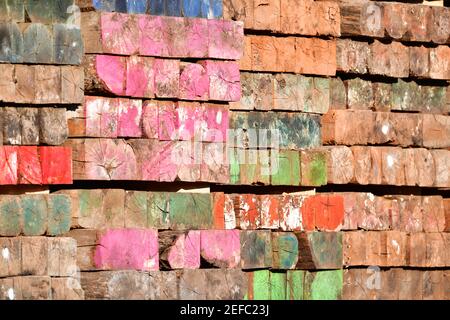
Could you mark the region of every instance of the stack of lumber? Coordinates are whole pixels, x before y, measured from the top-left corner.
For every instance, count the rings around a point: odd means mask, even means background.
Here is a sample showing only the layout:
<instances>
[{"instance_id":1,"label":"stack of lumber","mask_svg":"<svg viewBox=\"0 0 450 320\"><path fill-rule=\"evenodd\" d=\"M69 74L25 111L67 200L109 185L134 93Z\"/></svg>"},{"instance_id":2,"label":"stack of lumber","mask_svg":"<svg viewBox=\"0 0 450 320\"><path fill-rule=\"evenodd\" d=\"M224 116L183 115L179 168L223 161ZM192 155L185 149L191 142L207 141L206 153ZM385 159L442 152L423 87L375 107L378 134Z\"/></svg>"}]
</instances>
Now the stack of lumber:
<instances>
[{"instance_id":1,"label":"stack of lumber","mask_svg":"<svg viewBox=\"0 0 450 320\"><path fill-rule=\"evenodd\" d=\"M57 195L69 197L72 205L71 230L63 235L75 239L78 247L77 264L81 271L81 282L87 299L115 298L168 299L254 299L255 281L261 277L259 269L278 271L272 277L273 284L280 286L279 290L286 290L286 270L314 270L314 273L305 273L313 282L316 276L340 280L342 288L343 244L343 235L340 231L344 221L344 197L340 195L301 195L295 194L271 195L208 193L152 192L115 189L74 189L58 191ZM326 294L328 289L320 289L315 295ZM281 292L272 291L273 296L281 297ZM300 279L304 272L293 277Z\"/></svg>"},{"instance_id":2,"label":"stack of lumber","mask_svg":"<svg viewBox=\"0 0 450 320\"><path fill-rule=\"evenodd\" d=\"M35 1L1 1L0 25L2 48L0 54L0 105L0 185L15 184L72 184L71 161L71 149L62 146L68 137L68 127L66 117L66 106L82 103L84 94L82 88L84 80L83 70L80 65L83 57L83 46L80 28L70 22L73 18L69 8L74 1L55 2L44 8Z\"/></svg>"},{"instance_id":3,"label":"stack of lumber","mask_svg":"<svg viewBox=\"0 0 450 320\"><path fill-rule=\"evenodd\" d=\"M44 8L35 1L4 1L0 1L0 206L0 299L85 299L204 300L450 299L450 9L445 1L293 0L63 0Z\"/></svg>"},{"instance_id":4,"label":"stack of lumber","mask_svg":"<svg viewBox=\"0 0 450 320\"><path fill-rule=\"evenodd\" d=\"M74 239L61 236L70 230L72 210L70 197L48 193L48 185L63 185L72 183L72 149L62 146L68 137L66 108L82 103L84 94L83 89L84 76L81 64L83 56L83 45L80 28L74 24L72 12L74 1L50 1L44 6L38 1L0 1L0 8L0 90L0 183L2 190L0 197L0 299L14 300L29 299L84 299L84 292L80 286L76 256L77 245ZM42 191L28 193L25 185L36 185Z\"/></svg>"}]
</instances>

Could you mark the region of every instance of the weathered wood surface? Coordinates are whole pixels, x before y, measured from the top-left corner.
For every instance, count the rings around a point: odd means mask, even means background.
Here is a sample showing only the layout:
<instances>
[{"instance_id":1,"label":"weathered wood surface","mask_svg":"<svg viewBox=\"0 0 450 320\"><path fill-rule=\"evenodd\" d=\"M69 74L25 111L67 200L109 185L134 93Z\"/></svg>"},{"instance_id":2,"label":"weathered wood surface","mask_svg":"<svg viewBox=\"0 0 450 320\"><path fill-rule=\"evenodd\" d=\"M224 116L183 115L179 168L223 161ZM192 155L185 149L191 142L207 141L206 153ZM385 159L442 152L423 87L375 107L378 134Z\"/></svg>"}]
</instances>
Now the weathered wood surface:
<instances>
[{"instance_id":1,"label":"weathered wood surface","mask_svg":"<svg viewBox=\"0 0 450 320\"><path fill-rule=\"evenodd\" d=\"M343 256L342 241L342 233L330 232L307 232L303 233L295 233L298 240L298 252L299 256L298 261L295 267L297 269L317 270L324 269L341 269L342 267Z\"/></svg>"},{"instance_id":2,"label":"weathered wood surface","mask_svg":"<svg viewBox=\"0 0 450 320\"><path fill-rule=\"evenodd\" d=\"M14 103L39 104L81 104L84 95L83 90L83 68L75 66L56 66L34 65L22 65L0 64L0 74L2 74L0 101Z\"/></svg>"},{"instance_id":3,"label":"weathered wood surface","mask_svg":"<svg viewBox=\"0 0 450 320\"><path fill-rule=\"evenodd\" d=\"M349 148L344 146L329 146L324 148L328 153L327 161L329 182L338 184L353 183L364 185L370 184L379 185L397 185L420 186L422 187L438 185L443 186L447 180L447 174L443 173L448 166L442 157L447 150L429 150L421 148L407 149L396 147L353 146ZM345 166L341 167L342 159L344 159Z\"/></svg>"},{"instance_id":4,"label":"weathered wood surface","mask_svg":"<svg viewBox=\"0 0 450 320\"><path fill-rule=\"evenodd\" d=\"M381 144L397 145L405 147L412 146L416 147L443 148L450 146L447 140L448 124L448 116L440 115L402 113L380 112L375 112L367 110L331 110L321 118L322 124L322 140L324 144L356 145ZM365 126L361 127L359 124L364 122Z\"/></svg>"},{"instance_id":5,"label":"weathered wood surface","mask_svg":"<svg viewBox=\"0 0 450 320\"><path fill-rule=\"evenodd\" d=\"M439 44L446 44L450 39L450 32L447 28L450 14L449 9L437 6L421 5L406 3L378 3L374 1L340 1L341 27L341 31L342 35L351 36L365 36L379 38L390 38L403 41L424 42L433 42Z\"/></svg>"},{"instance_id":6,"label":"weathered wood surface","mask_svg":"<svg viewBox=\"0 0 450 320\"><path fill-rule=\"evenodd\" d=\"M84 300L84 293L79 282L76 278L68 277L31 276L19 276L0 279L0 300Z\"/></svg>"},{"instance_id":7,"label":"weathered wood surface","mask_svg":"<svg viewBox=\"0 0 450 320\"><path fill-rule=\"evenodd\" d=\"M313 38L293 37L280 38L278 37L249 35L245 37L244 57L240 60L240 66L241 70L249 71L272 72L288 72L317 75L333 76L336 72L336 41Z\"/></svg>"},{"instance_id":8,"label":"weathered wood surface","mask_svg":"<svg viewBox=\"0 0 450 320\"><path fill-rule=\"evenodd\" d=\"M97 230L108 229L132 228L137 229L158 229L163 230L168 229L180 231L189 230L204 230L213 229L215 222L212 194L205 193L148 192L142 191L127 191L120 189L75 189L71 190L61 190L56 193L69 196L72 203L72 228L97 229Z\"/></svg>"},{"instance_id":9,"label":"weathered wood surface","mask_svg":"<svg viewBox=\"0 0 450 320\"><path fill-rule=\"evenodd\" d=\"M194 300L219 300L223 299L232 300L242 300L248 287L246 274L240 270L208 269L210 270L157 271L148 272L124 271L83 272L81 275L81 283L82 287L85 292L86 299L93 299L97 300L102 299L120 299L159 300L187 299Z\"/></svg>"},{"instance_id":10,"label":"weathered wood surface","mask_svg":"<svg viewBox=\"0 0 450 320\"><path fill-rule=\"evenodd\" d=\"M294 0L282 1L269 1L247 0L243 1L229 0L225 0L223 4L223 13L225 19L238 20L244 21L244 27L248 29L262 31L268 31L278 33L308 35L312 36L321 35L340 36L340 14L339 5L330 1L326 2L298 1Z\"/></svg>"},{"instance_id":11,"label":"weathered wood surface","mask_svg":"<svg viewBox=\"0 0 450 320\"><path fill-rule=\"evenodd\" d=\"M255 269L268 268L272 266L272 246L271 231L240 231L241 255L241 269Z\"/></svg>"},{"instance_id":12,"label":"weathered wood surface","mask_svg":"<svg viewBox=\"0 0 450 320\"><path fill-rule=\"evenodd\" d=\"M336 53L336 70L349 73L364 74L385 76L393 78L407 78L411 76L422 78L445 80L450 78L450 60L449 58L450 50L448 46L440 45L435 48L428 48L417 46L407 46L399 42L393 41L389 43L384 43L378 40L374 40L370 45L366 42L344 39L338 39L336 44L337 48Z\"/></svg>"},{"instance_id":13,"label":"weathered wood surface","mask_svg":"<svg viewBox=\"0 0 450 320\"><path fill-rule=\"evenodd\" d=\"M413 233L409 234L401 231L353 231L344 233L343 247L344 265L349 266L374 266L372 265L391 267L399 266L420 267L446 267L450 262L447 254L439 254L440 250L445 247L448 237L447 233L430 232L422 233Z\"/></svg>"},{"instance_id":14,"label":"weathered wood surface","mask_svg":"<svg viewBox=\"0 0 450 320\"><path fill-rule=\"evenodd\" d=\"M80 65L83 53L83 46L80 28L74 25L54 24L49 26L39 23L28 23L2 22L0 26L2 33L3 46L0 55L0 61L8 63L44 64L65 65Z\"/></svg>"},{"instance_id":15,"label":"weathered wood surface","mask_svg":"<svg viewBox=\"0 0 450 320\"><path fill-rule=\"evenodd\" d=\"M348 300L360 299L381 300L385 299L422 300L432 299L439 300L443 300L448 298L448 293L444 290L448 289L448 284L444 282L448 279L448 270L422 270L395 268L387 270L372 270L353 268L344 271L344 278L343 299Z\"/></svg>"},{"instance_id":16,"label":"weathered wood surface","mask_svg":"<svg viewBox=\"0 0 450 320\"><path fill-rule=\"evenodd\" d=\"M0 107L0 115L4 119L0 124L0 128L3 138L0 144L7 145L37 145L41 144L54 145L62 145L66 139L68 134L68 130L66 118L66 108L28 108Z\"/></svg>"},{"instance_id":17,"label":"weathered wood surface","mask_svg":"<svg viewBox=\"0 0 450 320\"><path fill-rule=\"evenodd\" d=\"M0 271L1 277L10 277L24 275L42 276L63 277L75 277L77 270L77 263L76 259L77 249L75 240L68 237L63 238L61 237L54 238L46 237L12 237L1 239L2 256L0 262Z\"/></svg>"},{"instance_id":18,"label":"weathered wood surface","mask_svg":"<svg viewBox=\"0 0 450 320\"><path fill-rule=\"evenodd\" d=\"M232 109L251 110L273 110L298 111L323 114L327 112L330 104L331 98L330 79L314 77L307 77L299 75L285 74L278 74L274 75L263 73L255 73L241 72L242 97L241 102L230 105Z\"/></svg>"}]
</instances>

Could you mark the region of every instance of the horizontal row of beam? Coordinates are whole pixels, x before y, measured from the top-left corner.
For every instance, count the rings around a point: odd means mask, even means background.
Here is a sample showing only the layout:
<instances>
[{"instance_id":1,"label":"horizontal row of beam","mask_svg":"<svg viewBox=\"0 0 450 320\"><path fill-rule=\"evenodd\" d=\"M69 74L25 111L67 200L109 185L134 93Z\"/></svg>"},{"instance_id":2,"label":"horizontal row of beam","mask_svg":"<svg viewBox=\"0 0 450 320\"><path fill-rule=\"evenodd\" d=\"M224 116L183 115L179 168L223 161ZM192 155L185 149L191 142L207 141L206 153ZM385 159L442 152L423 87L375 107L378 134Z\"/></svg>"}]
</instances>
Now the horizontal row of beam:
<instances>
[{"instance_id":1,"label":"horizontal row of beam","mask_svg":"<svg viewBox=\"0 0 450 320\"><path fill-rule=\"evenodd\" d=\"M201 1L179 0L76 0L77 5L84 11L88 11L93 10L111 12L118 12L134 14L145 14L169 16L201 18L216 19L222 17L223 5L222 0L205 0Z\"/></svg>"},{"instance_id":2,"label":"horizontal row of beam","mask_svg":"<svg viewBox=\"0 0 450 320\"><path fill-rule=\"evenodd\" d=\"M242 57L243 41L243 23L238 21L230 21L214 19L200 19L173 17L111 13L88 12L81 14L81 27L86 53L125 55L133 55L178 58L205 58L231 60L238 60Z\"/></svg>"},{"instance_id":3,"label":"horizontal row of beam","mask_svg":"<svg viewBox=\"0 0 450 320\"><path fill-rule=\"evenodd\" d=\"M417 42L432 42L438 44L445 44L450 42L450 31L447 26L450 21L450 8L416 4L384 3L377 1L326 1L270 0L261 5L259 0L229 0L224 2L224 19L244 20L244 27L250 30L265 31L282 34L295 34L311 36L339 36L383 38Z\"/></svg>"},{"instance_id":4,"label":"horizontal row of beam","mask_svg":"<svg viewBox=\"0 0 450 320\"><path fill-rule=\"evenodd\" d=\"M25 24L5 23L0 23L0 28L2 47L0 54L0 62L13 63L68 65L80 65L84 51L80 28L73 25L62 24L46 25L38 23Z\"/></svg>"},{"instance_id":5,"label":"horizontal row of beam","mask_svg":"<svg viewBox=\"0 0 450 320\"><path fill-rule=\"evenodd\" d=\"M158 231L151 229L107 229L102 231L90 229L76 229L66 234L78 241L78 265L82 271L117 270L131 270L144 271L213 268L231 269L240 268L247 270L256 269L273 269L277 270L298 269L318 270L325 269L341 269L343 264L342 234L330 232L291 233L283 232L227 230L191 230L183 232L179 231Z\"/></svg>"},{"instance_id":6,"label":"horizontal row of beam","mask_svg":"<svg viewBox=\"0 0 450 320\"><path fill-rule=\"evenodd\" d=\"M383 112L375 112L368 110L331 110L321 118L322 130L322 143L327 144L352 145L371 145L384 144L397 145L405 147L410 146L432 148L450 148L450 116L444 115ZM360 125L364 122L364 126Z\"/></svg>"},{"instance_id":7,"label":"horizontal row of beam","mask_svg":"<svg viewBox=\"0 0 450 320\"><path fill-rule=\"evenodd\" d=\"M42 23L46 24L57 23L64 23L72 21L73 15L77 12L74 0L66 0L50 1L48 5L42 6L42 2L39 0L4 0L0 2L0 22L6 21L21 22L30 21L34 23Z\"/></svg>"},{"instance_id":8,"label":"horizontal row of beam","mask_svg":"<svg viewBox=\"0 0 450 320\"><path fill-rule=\"evenodd\" d=\"M328 151L327 163L328 167L327 179L329 184L346 184L353 183L363 185L392 185L401 186L440 187L445 188L449 186L450 181L449 170L449 150L442 149L430 150L418 148L403 149L399 147L394 147L354 146L350 147L342 146L323 147Z\"/></svg>"},{"instance_id":9,"label":"horizontal row of beam","mask_svg":"<svg viewBox=\"0 0 450 320\"><path fill-rule=\"evenodd\" d=\"M237 62L229 61L220 61L206 60L195 63L182 62L174 59L156 59L149 57L132 56L128 57L108 55L87 55L84 60L85 74L85 92L91 94L104 94L144 98L178 98L182 100L198 100L239 101L241 94L239 67Z\"/></svg>"},{"instance_id":10,"label":"horizontal row of beam","mask_svg":"<svg viewBox=\"0 0 450 320\"><path fill-rule=\"evenodd\" d=\"M42 147L32 146L0 146L0 185L39 185L62 184L72 184L72 149L65 147L60 147L46 146Z\"/></svg>"},{"instance_id":11,"label":"horizontal row of beam","mask_svg":"<svg viewBox=\"0 0 450 320\"><path fill-rule=\"evenodd\" d=\"M376 40L372 43L347 39L338 39L336 43L336 70L348 73L377 75L398 78L405 78L412 77L447 80L450 79L450 47L443 45L431 48L416 45L412 46L402 44L398 42L384 43Z\"/></svg>"},{"instance_id":12,"label":"horizontal row of beam","mask_svg":"<svg viewBox=\"0 0 450 320\"><path fill-rule=\"evenodd\" d=\"M83 101L84 93L83 89L84 85L84 75L83 68L75 66L26 65L18 64L0 64L0 101L11 103L26 104L81 104Z\"/></svg>"},{"instance_id":13,"label":"horizontal row of beam","mask_svg":"<svg viewBox=\"0 0 450 320\"><path fill-rule=\"evenodd\" d=\"M21 107L0 107L0 145L37 145L41 144L52 145L62 145L68 136L68 128L65 108L51 108L45 107L41 108Z\"/></svg>"}]
</instances>

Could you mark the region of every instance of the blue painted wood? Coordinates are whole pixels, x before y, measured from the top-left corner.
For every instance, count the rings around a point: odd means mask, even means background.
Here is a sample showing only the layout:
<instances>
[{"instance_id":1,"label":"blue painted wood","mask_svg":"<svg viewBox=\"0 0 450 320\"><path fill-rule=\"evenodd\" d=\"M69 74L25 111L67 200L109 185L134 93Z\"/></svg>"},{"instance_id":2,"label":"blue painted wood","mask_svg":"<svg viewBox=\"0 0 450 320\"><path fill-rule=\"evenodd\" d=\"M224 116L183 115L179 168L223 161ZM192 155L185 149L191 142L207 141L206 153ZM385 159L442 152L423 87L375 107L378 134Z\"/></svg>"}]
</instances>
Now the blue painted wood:
<instances>
[{"instance_id":1,"label":"blue painted wood","mask_svg":"<svg viewBox=\"0 0 450 320\"><path fill-rule=\"evenodd\" d=\"M201 2L201 17L211 19L220 18L222 17L223 7L222 0L200 0Z\"/></svg>"},{"instance_id":2,"label":"blue painted wood","mask_svg":"<svg viewBox=\"0 0 450 320\"><path fill-rule=\"evenodd\" d=\"M191 18L197 17L201 17L201 4L199 0L182 0L182 16L187 17L193 17Z\"/></svg>"},{"instance_id":3,"label":"blue painted wood","mask_svg":"<svg viewBox=\"0 0 450 320\"><path fill-rule=\"evenodd\" d=\"M6 62L19 63L23 61L23 39L21 31L16 23L0 23L0 62Z\"/></svg>"},{"instance_id":4,"label":"blue painted wood","mask_svg":"<svg viewBox=\"0 0 450 320\"><path fill-rule=\"evenodd\" d=\"M131 14L142 14L147 13L148 8L147 7L148 1L146 0L126 0L127 4L127 12Z\"/></svg>"},{"instance_id":5,"label":"blue painted wood","mask_svg":"<svg viewBox=\"0 0 450 320\"><path fill-rule=\"evenodd\" d=\"M113 11L123 13L127 13L127 0L115 0L115 10Z\"/></svg>"},{"instance_id":6,"label":"blue painted wood","mask_svg":"<svg viewBox=\"0 0 450 320\"><path fill-rule=\"evenodd\" d=\"M96 10L102 11L113 12L115 9L115 0L93 0L93 5Z\"/></svg>"},{"instance_id":7,"label":"blue painted wood","mask_svg":"<svg viewBox=\"0 0 450 320\"><path fill-rule=\"evenodd\" d=\"M181 16L181 0L166 0L166 15L169 16L173 16L177 17Z\"/></svg>"},{"instance_id":8,"label":"blue painted wood","mask_svg":"<svg viewBox=\"0 0 450 320\"><path fill-rule=\"evenodd\" d=\"M149 0L150 4L150 14L153 15L165 15L165 1L163 0Z\"/></svg>"}]
</instances>

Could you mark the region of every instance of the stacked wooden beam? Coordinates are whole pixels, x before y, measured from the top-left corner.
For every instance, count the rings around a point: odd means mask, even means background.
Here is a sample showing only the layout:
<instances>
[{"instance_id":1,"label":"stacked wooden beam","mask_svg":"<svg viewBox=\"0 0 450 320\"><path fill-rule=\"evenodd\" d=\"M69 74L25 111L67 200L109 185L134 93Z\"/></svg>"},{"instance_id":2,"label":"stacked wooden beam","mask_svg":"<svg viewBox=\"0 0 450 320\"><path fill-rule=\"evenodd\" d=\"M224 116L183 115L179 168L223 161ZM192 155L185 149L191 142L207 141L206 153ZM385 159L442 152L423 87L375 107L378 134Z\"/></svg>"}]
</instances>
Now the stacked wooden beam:
<instances>
[{"instance_id":1,"label":"stacked wooden beam","mask_svg":"<svg viewBox=\"0 0 450 320\"><path fill-rule=\"evenodd\" d=\"M60 196L70 196L72 207L72 230L65 235L78 240L78 264L82 271L129 269L144 271L191 268L195 269L205 267L201 261L220 268L231 268L256 269L260 267L279 269L302 269L313 263L315 269L341 268L342 264L342 248L335 251L338 246L342 247L342 235L337 232L343 223L344 211L342 196L250 195L226 195L222 193L180 193L129 191L118 189L99 190L62 190ZM303 250L309 250L310 261L299 259L304 256ZM255 245L261 241L266 244L256 253ZM136 250L136 246L143 244L142 250ZM269 232L273 230L290 231L286 232ZM329 250L327 255L323 254L324 250ZM331 231L324 233L315 231Z\"/></svg>"},{"instance_id":2,"label":"stacked wooden beam","mask_svg":"<svg viewBox=\"0 0 450 320\"><path fill-rule=\"evenodd\" d=\"M450 11L446 8L423 5L365 1L266 1L263 5L257 0L239 1L224 1L224 17L244 21L245 33L244 57L240 60L242 91L241 101L230 105L234 111L231 123L244 129L243 145L250 149L248 130L256 128L279 128L283 134L280 145L292 149L313 147L315 152L326 152L327 184L410 186L434 188L449 188L449 116L449 31L446 26ZM290 284L289 275L261 271L261 287L257 287L266 300L275 297L289 298L290 286L299 297L363 298L365 296L348 294L349 288L365 286L367 278L372 275L370 268L364 279L351 276L366 271L362 266L392 268L381 274L382 283L377 292L378 299L425 299L433 297L443 300L442 287L435 288L429 282L435 277L445 281L446 272L416 269L437 267L448 268L447 258L437 259L433 253L448 247L445 206L446 200L431 190L428 196L402 196L378 197L366 192L339 193L344 197L345 215L338 229L343 233L344 273L337 285L328 287L327 295L303 286L305 280ZM303 124L290 122L286 131L277 119L285 112L316 113L322 122L316 138L325 146L307 145L315 135L312 130L295 140L297 130L303 132ZM418 277L409 280L412 286L392 291L394 274L405 274L406 279L414 271ZM260 203L258 197L242 198L242 206L250 211ZM367 259L360 265L351 263L352 258L358 259L358 254ZM353 191L370 191L371 187L347 187ZM286 172L295 177L297 168L291 165ZM423 289L415 296L412 285ZM304 222L304 206L300 206L300 211ZM253 213L254 225L259 215ZM397 267L410 267L411 272ZM382 290L395 293L383 295ZM253 147L259 147L259 140Z\"/></svg>"},{"instance_id":3,"label":"stacked wooden beam","mask_svg":"<svg viewBox=\"0 0 450 320\"><path fill-rule=\"evenodd\" d=\"M0 300L49 300L84 299L84 293L76 276L77 272L76 257L76 243L74 239L68 238L57 238L41 237L24 237L0 238L0 246L2 250L2 256L0 260Z\"/></svg>"},{"instance_id":4,"label":"stacked wooden beam","mask_svg":"<svg viewBox=\"0 0 450 320\"><path fill-rule=\"evenodd\" d=\"M337 93L331 95L330 101L340 101L329 106L331 110L322 118L322 142L328 145L328 183L355 183L365 185L373 184L448 188L449 168L448 114L449 72L449 30L444 26L450 12L447 8L422 5L366 1L340 1L341 19L341 33L346 39L337 39L336 68L338 76ZM448 299L448 258L445 253L449 245L447 224L446 201L433 190L426 196L397 195L380 197L365 193L344 193L345 216L343 241L344 271L343 299Z\"/></svg>"},{"instance_id":5,"label":"stacked wooden beam","mask_svg":"<svg viewBox=\"0 0 450 320\"><path fill-rule=\"evenodd\" d=\"M84 94L83 89L84 78L83 69L80 65L84 54L80 28L74 22L74 1L49 1L44 7L40 1L0 1L0 8L0 79L0 211L0 300L56 299L84 299L84 293L80 285L76 257L77 245L75 239L60 237L70 230L72 211L70 196L49 194L47 185L72 184L72 149L61 146L69 135L65 108L82 103ZM24 185L43 185L33 189Z\"/></svg>"},{"instance_id":6,"label":"stacked wooden beam","mask_svg":"<svg viewBox=\"0 0 450 320\"><path fill-rule=\"evenodd\" d=\"M62 190L53 196L65 196L71 202L71 230L63 236L77 240L77 265L81 271L81 282L87 298L92 299L112 298L169 299L254 299L255 281L263 274L255 269L273 269L272 281L275 286L286 287L286 270L317 270L313 273L301 272L292 276L297 279L306 275L313 283L316 276L324 277L324 287L319 294L333 294L326 284L331 278L342 287L342 233L338 232L343 222L344 213L343 196L271 195L227 195L223 193L181 193L130 191L118 189ZM272 290L273 298L282 297ZM217 290L208 290L212 284ZM331 269L336 271L318 271Z\"/></svg>"}]
</instances>

